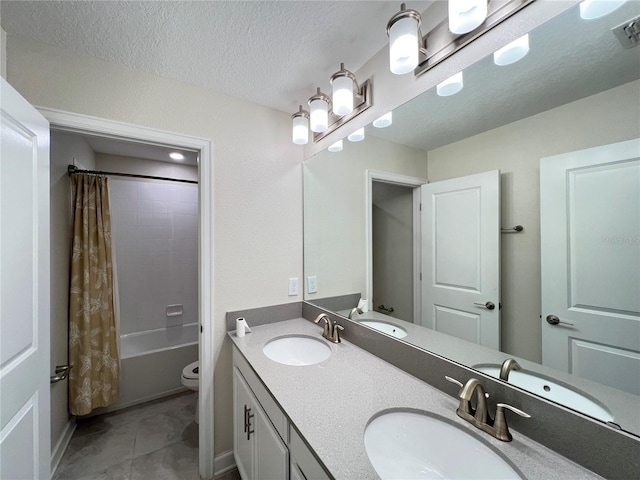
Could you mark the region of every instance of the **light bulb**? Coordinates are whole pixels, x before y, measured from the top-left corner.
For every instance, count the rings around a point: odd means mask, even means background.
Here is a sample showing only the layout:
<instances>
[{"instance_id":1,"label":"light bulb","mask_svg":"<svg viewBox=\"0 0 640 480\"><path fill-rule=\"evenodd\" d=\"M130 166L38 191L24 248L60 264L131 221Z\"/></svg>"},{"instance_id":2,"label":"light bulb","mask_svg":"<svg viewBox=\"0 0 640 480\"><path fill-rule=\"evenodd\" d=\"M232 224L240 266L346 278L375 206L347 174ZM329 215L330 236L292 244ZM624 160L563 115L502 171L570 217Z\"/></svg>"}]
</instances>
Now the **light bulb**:
<instances>
[{"instance_id":1,"label":"light bulb","mask_svg":"<svg viewBox=\"0 0 640 480\"><path fill-rule=\"evenodd\" d=\"M499 66L504 66L512 64L522 59L529 51L529 35L527 34L519 38L496 51L493 55L494 63Z\"/></svg>"},{"instance_id":2,"label":"light bulb","mask_svg":"<svg viewBox=\"0 0 640 480\"><path fill-rule=\"evenodd\" d=\"M170 158L174 160L184 160L184 158L185 158L183 154L178 152L171 152L169 155Z\"/></svg>"},{"instance_id":3,"label":"light bulb","mask_svg":"<svg viewBox=\"0 0 640 480\"><path fill-rule=\"evenodd\" d=\"M390 126L392 123L392 111L390 111L372 122L372 125L377 128L384 128Z\"/></svg>"},{"instance_id":4,"label":"light bulb","mask_svg":"<svg viewBox=\"0 0 640 480\"><path fill-rule=\"evenodd\" d=\"M328 151L334 153L339 152L343 150L343 139L339 140L330 146L328 147Z\"/></svg>"},{"instance_id":5,"label":"light bulb","mask_svg":"<svg viewBox=\"0 0 640 480\"><path fill-rule=\"evenodd\" d=\"M449 30L455 34L464 34L473 31L485 21L488 11L487 0L448 0L448 8Z\"/></svg>"},{"instance_id":6,"label":"light bulb","mask_svg":"<svg viewBox=\"0 0 640 480\"><path fill-rule=\"evenodd\" d=\"M459 72L451 77L437 85L436 90L438 95L444 97L453 95L459 92L463 87L463 72Z\"/></svg>"},{"instance_id":7,"label":"light bulb","mask_svg":"<svg viewBox=\"0 0 640 480\"><path fill-rule=\"evenodd\" d=\"M389 43L390 65L390 71L395 74L400 75L408 73L412 71L417 67L419 59L419 36L418 32L419 24L415 19L411 17L398 19L389 29Z\"/></svg>"},{"instance_id":8,"label":"light bulb","mask_svg":"<svg viewBox=\"0 0 640 480\"><path fill-rule=\"evenodd\" d=\"M310 127L312 131L318 133L325 132L328 128L328 114L329 98L321 92L318 86L316 95L312 96L309 100L308 103L310 107Z\"/></svg>"},{"instance_id":9,"label":"light bulb","mask_svg":"<svg viewBox=\"0 0 640 480\"><path fill-rule=\"evenodd\" d=\"M332 80L333 90L332 98L333 106L333 112L337 115L342 116L347 115L352 113L354 100L353 95L354 83L351 77L344 75L346 76L340 76Z\"/></svg>"},{"instance_id":10,"label":"light bulb","mask_svg":"<svg viewBox=\"0 0 640 480\"><path fill-rule=\"evenodd\" d=\"M292 140L294 144L300 145L304 145L308 143L308 137L309 121L308 117L301 115L297 115L293 117L293 121Z\"/></svg>"},{"instance_id":11,"label":"light bulb","mask_svg":"<svg viewBox=\"0 0 640 480\"><path fill-rule=\"evenodd\" d=\"M349 141L354 142L358 142L364 140L365 136L365 132L364 127L362 127L351 134L347 137Z\"/></svg>"},{"instance_id":12,"label":"light bulb","mask_svg":"<svg viewBox=\"0 0 640 480\"><path fill-rule=\"evenodd\" d=\"M627 0L585 0L580 3L580 15L582 19L589 20L599 18L609 14L624 4Z\"/></svg>"}]
</instances>

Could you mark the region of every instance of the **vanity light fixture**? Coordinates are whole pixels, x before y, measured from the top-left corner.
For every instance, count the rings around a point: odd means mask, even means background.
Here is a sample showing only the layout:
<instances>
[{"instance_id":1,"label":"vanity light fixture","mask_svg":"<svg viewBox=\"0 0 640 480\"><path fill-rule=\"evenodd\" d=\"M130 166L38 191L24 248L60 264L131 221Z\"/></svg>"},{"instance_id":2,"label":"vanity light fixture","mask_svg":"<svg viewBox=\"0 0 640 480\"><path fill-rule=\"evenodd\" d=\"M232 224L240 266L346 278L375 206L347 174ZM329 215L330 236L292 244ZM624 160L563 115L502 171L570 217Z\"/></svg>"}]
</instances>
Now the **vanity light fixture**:
<instances>
[{"instance_id":1,"label":"vanity light fixture","mask_svg":"<svg viewBox=\"0 0 640 480\"><path fill-rule=\"evenodd\" d=\"M449 29L452 33L461 35L468 33L476 29L486 20L488 13L488 4L487 0L448 0L448 15Z\"/></svg>"},{"instance_id":2,"label":"vanity light fixture","mask_svg":"<svg viewBox=\"0 0 640 480\"><path fill-rule=\"evenodd\" d=\"M362 128L358 129L347 137L350 142L359 142L365 139L365 130L363 126Z\"/></svg>"},{"instance_id":3,"label":"vanity light fixture","mask_svg":"<svg viewBox=\"0 0 640 480\"><path fill-rule=\"evenodd\" d=\"M626 2L626 0L585 0L580 3L580 15L582 19L589 20L599 18L609 14L616 10Z\"/></svg>"},{"instance_id":4,"label":"vanity light fixture","mask_svg":"<svg viewBox=\"0 0 640 480\"><path fill-rule=\"evenodd\" d=\"M184 160L184 158L185 158L183 154L178 152L171 152L170 154L169 152L169 157L174 160L181 161L179 160Z\"/></svg>"},{"instance_id":5,"label":"vanity light fixture","mask_svg":"<svg viewBox=\"0 0 640 480\"><path fill-rule=\"evenodd\" d=\"M436 91L437 95L444 97L453 95L457 93L462 90L463 86L463 73L462 71L450 77L436 86Z\"/></svg>"},{"instance_id":6,"label":"vanity light fixture","mask_svg":"<svg viewBox=\"0 0 640 480\"><path fill-rule=\"evenodd\" d=\"M520 60L526 56L529 51L529 35L525 33L525 35L511 42L505 46L495 51L493 55L494 63L499 66L504 66L512 64Z\"/></svg>"},{"instance_id":7,"label":"vanity light fixture","mask_svg":"<svg viewBox=\"0 0 640 480\"><path fill-rule=\"evenodd\" d=\"M392 115L392 111L390 111L372 122L372 125L377 128L385 128L393 124Z\"/></svg>"},{"instance_id":8,"label":"vanity light fixture","mask_svg":"<svg viewBox=\"0 0 640 480\"><path fill-rule=\"evenodd\" d=\"M328 151L334 153L341 152L343 149L343 139L339 140L330 146L328 147Z\"/></svg>"},{"instance_id":9,"label":"vanity light fixture","mask_svg":"<svg viewBox=\"0 0 640 480\"><path fill-rule=\"evenodd\" d=\"M333 105L332 109L333 113L339 116L349 115L353 112L354 102L354 90L360 92L361 89L357 82L355 75L344 67L344 63L340 63L340 70L333 75L330 79L332 86L332 101Z\"/></svg>"},{"instance_id":10,"label":"vanity light fixture","mask_svg":"<svg viewBox=\"0 0 640 480\"><path fill-rule=\"evenodd\" d=\"M405 74L413 71L419 65L419 57L421 52L426 55L426 47L423 43L422 34L420 29L421 23L421 14L415 10L407 9L405 3L402 3L400 12L396 13L389 21L387 25L387 34L389 38L389 51L390 71L397 75Z\"/></svg>"},{"instance_id":11,"label":"vanity light fixture","mask_svg":"<svg viewBox=\"0 0 640 480\"><path fill-rule=\"evenodd\" d=\"M320 133L325 132L328 128L328 113L331 100L326 94L322 93L319 86L315 95L309 98L308 102L310 109L310 127L312 131Z\"/></svg>"},{"instance_id":12,"label":"vanity light fixture","mask_svg":"<svg viewBox=\"0 0 640 480\"><path fill-rule=\"evenodd\" d=\"M309 113L305 110L302 109L302 105L299 106L299 111L292 115L292 140L294 144L300 145L304 145L308 143L309 131Z\"/></svg>"}]
</instances>

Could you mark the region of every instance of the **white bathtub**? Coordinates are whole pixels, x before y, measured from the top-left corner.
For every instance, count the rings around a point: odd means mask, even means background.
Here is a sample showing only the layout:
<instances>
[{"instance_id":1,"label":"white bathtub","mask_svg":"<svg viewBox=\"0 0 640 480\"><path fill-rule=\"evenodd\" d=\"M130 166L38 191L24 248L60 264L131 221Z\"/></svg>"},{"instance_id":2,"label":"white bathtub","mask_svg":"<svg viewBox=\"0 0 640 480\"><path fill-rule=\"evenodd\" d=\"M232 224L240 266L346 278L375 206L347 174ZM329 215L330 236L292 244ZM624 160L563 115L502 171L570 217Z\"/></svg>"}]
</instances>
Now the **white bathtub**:
<instances>
[{"instance_id":1,"label":"white bathtub","mask_svg":"<svg viewBox=\"0 0 640 480\"><path fill-rule=\"evenodd\" d=\"M198 359L198 323L185 325L122 335L120 339L121 372L120 391L119 399L111 406L94 410L89 416L95 415L117 410L187 390L181 383L182 368Z\"/></svg>"}]
</instances>

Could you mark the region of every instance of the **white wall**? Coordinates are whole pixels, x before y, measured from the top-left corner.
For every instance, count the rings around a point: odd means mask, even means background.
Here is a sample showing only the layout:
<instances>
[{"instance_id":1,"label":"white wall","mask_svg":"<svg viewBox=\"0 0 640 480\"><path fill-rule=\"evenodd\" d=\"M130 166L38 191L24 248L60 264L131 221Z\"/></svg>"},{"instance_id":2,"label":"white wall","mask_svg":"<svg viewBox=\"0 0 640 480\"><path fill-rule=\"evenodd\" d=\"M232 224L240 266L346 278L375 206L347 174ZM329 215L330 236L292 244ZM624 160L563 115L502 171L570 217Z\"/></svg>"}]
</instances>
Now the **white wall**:
<instances>
[{"instance_id":1,"label":"white wall","mask_svg":"<svg viewBox=\"0 0 640 480\"><path fill-rule=\"evenodd\" d=\"M301 300L303 296L291 297L287 296L287 278L302 276L302 151L290 142L290 115L214 92L110 63L76 55L68 51L15 36L8 36L8 81L24 96L34 104L213 140L214 170L214 292L215 309L213 321L215 336L215 454L232 450L232 414L231 347L226 337L225 312L229 311Z\"/></svg>"},{"instance_id":2,"label":"white wall","mask_svg":"<svg viewBox=\"0 0 640 480\"><path fill-rule=\"evenodd\" d=\"M75 162L89 169L95 168L95 159L93 149L80 137L62 132L52 131L50 147L50 223L51 257L50 275L51 281L51 374L56 365L68 365L68 315L69 273L72 231L72 214L70 182L66 167ZM51 386L51 445L55 452L69 424L68 401L68 385L65 380Z\"/></svg>"},{"instance_id":3,"label":"white wall","mask_svg":"<svg viewBox=\"0 0 640 480\"><path fill-rule=\"evenodd\" d=\"M426 165L425 152L374 137L369 135L365 141L357 143L344 142L344 150L338 153L322 152L305 162L304 188L305 216L305 235L304 240L305 276L317 276L318 293L305 296L311 301L332 296L359 293L365 296L367 287L366 276L366 177L366 169L426 178Z\"/></svg>"},{"instance_id":4,"label":"white wall","mask_svg":"<svg viewBox=\"0 0 640 480\"><path fill-rule=\"evenodd\" d=\"M540 158L636 138L640 135L640 112L638 101L640 97L640 80L580 100L428 152L428 179L433 182L496 169L501 170L502 208L502 226L524 225L524 233L502 235L502 338L504 351L537 362L541 362L541 310L540 273L539 162Z\"/></svg>"}]
</instances>

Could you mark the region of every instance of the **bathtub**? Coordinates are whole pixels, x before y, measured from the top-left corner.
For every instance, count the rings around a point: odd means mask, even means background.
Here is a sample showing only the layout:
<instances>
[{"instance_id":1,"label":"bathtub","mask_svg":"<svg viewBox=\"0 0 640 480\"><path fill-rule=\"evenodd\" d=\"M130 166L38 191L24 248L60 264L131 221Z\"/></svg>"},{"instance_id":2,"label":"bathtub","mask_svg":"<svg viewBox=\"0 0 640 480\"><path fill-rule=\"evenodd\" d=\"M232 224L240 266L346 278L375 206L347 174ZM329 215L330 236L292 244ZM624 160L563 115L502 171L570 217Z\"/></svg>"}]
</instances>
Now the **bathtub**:
<instances>
[{"instance_id":1,"label":"bathtub","mask_svg":"<svg viewBox=\"0 0 640 480\"><path fill-rule=\"evenodd\" d=\"M120 391L119 399L109 407L95 409L87 416L92 416L117 410L187 390L181 383L181 376L183 368L190 363L198 360L198 323L183 325L121 335L120 340L121 372Z\"/></svg>"}]
</instances>

